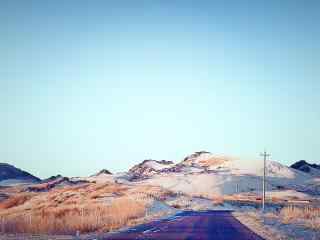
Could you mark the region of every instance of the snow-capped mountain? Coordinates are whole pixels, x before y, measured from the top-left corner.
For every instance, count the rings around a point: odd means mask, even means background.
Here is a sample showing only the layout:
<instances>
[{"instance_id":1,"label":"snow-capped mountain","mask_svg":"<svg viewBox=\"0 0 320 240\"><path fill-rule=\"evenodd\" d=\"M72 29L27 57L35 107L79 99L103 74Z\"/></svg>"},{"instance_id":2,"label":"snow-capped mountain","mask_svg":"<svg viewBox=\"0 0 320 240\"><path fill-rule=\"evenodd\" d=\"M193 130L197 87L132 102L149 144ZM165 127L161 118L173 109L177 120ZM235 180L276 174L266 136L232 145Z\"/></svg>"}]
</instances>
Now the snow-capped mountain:
<instances>
[{"instance_id":1,"label":"snow-capped mountain","mask_svg":"<svg viewBox=\"0 0 320 240\"><path fill-rule=\"evenodd\" d=\"M209 152L205 151L199 151L201 152L196 152L184 158L184 159L181 163L182 165L191 166L201 167L207 170L211 170L226 169L231 168L234 159L228 156L219 155L215 155Z\"/></svg>"},{"instance_id":2,"label":"snow-capped mountain","mask_svg":"<svg viewBox=\"0 0 320 240\"><path fill-rule=\"evenodd\" d=\"M129 184L155 185L163 187L176 192L183 192L188 194L209 195L221 195L239 193L256 193L261 192L262 186L263 164L263 160L260 158L248 160L224 155L215 154L205 151L199 151L191 154L176 163L171 161L147 159L134 166L127 172L113 174L109 171L104 169L95 174L88 177L78 177L69 179L59 175L41 181L41 185L31 187L29 191L47 191L54 187L90 182L102 183L109 182ZM316 178L318 169L308 165L309 171L304 171L286 166L276 161L267 161L267 191L286 190L301 191L316 194L320 191L320 180ZM18 176L10 173L5 176ZM39 182L36 177L35 183ZM298 166L303 166L303 163Z\"/></svg>"},{"instance_id":3,"label":"snow-capped mountain","mask_svg":"<svg viewBox=\"0 0 320 240\"><path fill-rule=\"evenodd\" d=\"M174 191L183 192L190 194L231 194L239 192L252 192L261 191L262 185L262 178L263 170L262 165L263 161L260 159L255 161L257 165L249 168L242 159L222 155L218 155L205 151L200 151L187 156L180 162L176 164L172 162L150 160L146 160L141 163L134 166L129 172L135 175L134 180L139 183L143 184L158 185ZM306 183L312 179L311 175L292 168L275 161L267 161L267 190L290 189L299 190L304 189ZM252 161L249 162L252 166Z\"/></svg>"},{"instance_id":4,"label":"snow-capped mountain","mask_svg":"<svg viewBox=\"0 0 320 240\"><path fill-rule=\"evenodd\" d=\"M162 172L175 166L175 164L171 161L162 160L160 161L149 159L147 160L145 160L141 163L136 165L129 170L129 173L133 175L134 178L147 177L154 175L154 174Z\"/></svg>"}]
</instances>

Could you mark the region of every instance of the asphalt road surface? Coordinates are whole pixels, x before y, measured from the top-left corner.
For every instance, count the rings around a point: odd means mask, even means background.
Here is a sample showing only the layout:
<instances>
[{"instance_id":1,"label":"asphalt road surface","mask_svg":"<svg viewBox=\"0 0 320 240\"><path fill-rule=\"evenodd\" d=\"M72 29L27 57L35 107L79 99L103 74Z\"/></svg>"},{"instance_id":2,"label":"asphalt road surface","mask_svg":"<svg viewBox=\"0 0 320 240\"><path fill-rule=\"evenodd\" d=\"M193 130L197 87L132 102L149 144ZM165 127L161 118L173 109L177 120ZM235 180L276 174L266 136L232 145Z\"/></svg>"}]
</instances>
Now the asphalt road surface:
<instances>
[{"instance_id":1,"label":"asphalt road surface","mask_svg":"<svg viewBox=\"0 0 320 240\"><path fill-rule=\"evenodd\" d=\"M105 238L105 240L130 240L134 239L149 240L264 240L262 238L250 230L233 217L230 211L186 211L167 219L161 220L138 226L119 233L116 233Z\"/></svg>"}]
</instances>

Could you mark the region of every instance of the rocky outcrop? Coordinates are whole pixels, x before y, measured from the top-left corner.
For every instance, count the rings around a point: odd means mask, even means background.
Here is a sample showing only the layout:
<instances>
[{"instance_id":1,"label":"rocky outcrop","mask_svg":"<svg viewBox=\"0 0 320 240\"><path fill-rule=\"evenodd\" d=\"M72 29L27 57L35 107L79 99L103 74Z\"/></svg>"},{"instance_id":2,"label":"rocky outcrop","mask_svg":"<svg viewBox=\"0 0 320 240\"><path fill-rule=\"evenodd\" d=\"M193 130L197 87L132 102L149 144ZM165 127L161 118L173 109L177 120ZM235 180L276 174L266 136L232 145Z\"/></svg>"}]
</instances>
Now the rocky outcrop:
<instances>
[{"instance_id":1,"label":"rocky outcrop","mask_svg":"<svg viewBox=\"0 0 320 240\"><path fill-rule=\"evenodd\" d=\"M192 160L197 158L204 154L211 154L210 152L204 151L198 151L200 152L195 152L191 154L184 158L183 162L184 160L184 162Z\"/></svg>"},{"instance_id":2,"label":"rocky outcrop","mask_svg":"<svg viewBox=\"0 0 320 240\"><path fill-rule=\"evenodd\" d=\"M149 159L145 160L143 162L136 165L129 170L129 173L133 175L133 178L142 178L150 176L161 172L171 168L174 167L174 163L172 161L162 160L160 161Z\"/></svg>"}]
</instances>

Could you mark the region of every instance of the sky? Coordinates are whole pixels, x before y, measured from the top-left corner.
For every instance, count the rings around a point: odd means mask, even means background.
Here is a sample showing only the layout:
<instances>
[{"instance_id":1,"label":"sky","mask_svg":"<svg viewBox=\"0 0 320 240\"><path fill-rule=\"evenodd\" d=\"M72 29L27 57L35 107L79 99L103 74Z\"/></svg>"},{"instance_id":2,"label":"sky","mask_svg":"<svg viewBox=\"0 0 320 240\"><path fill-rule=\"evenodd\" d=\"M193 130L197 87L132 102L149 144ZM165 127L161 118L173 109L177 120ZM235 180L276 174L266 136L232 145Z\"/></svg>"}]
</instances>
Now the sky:
<instances>
[{"instance_id":1,"label":"sky","mask_svg":"<svg viewBox=\"0 0 320 240\"><path fill-rule=\"evenodd\" d=\"M7 162L43 178L58 174L69 176L88 176L104 168L114 172L124 171L145 159L170 160L177 162L193 152L202 150L261 161L260 153L265 147L271 155L271 159L287 164L303 159L320 164L320 106L320 27L320 2L315 0L225 1L121 1L87 1L77 0L63 1L33 0L27 1L1 0L0 8L0 162Z\"/></svg>"}]
</instances>

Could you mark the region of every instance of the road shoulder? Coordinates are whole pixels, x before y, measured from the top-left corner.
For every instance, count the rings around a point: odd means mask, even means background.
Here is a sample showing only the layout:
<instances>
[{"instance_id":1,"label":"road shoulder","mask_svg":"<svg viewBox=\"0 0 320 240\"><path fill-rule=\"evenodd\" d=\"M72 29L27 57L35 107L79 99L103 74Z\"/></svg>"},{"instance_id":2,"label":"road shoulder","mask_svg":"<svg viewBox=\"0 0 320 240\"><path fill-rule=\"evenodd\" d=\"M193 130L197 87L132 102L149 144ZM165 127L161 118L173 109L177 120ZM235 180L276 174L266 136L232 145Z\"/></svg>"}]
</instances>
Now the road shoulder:
<instances>
[{"instance_id":1,"label":"road shoulder","mask_svg":"<svg viewBox=\"0 0 320 240\"><path fill-rule=\"evenodd\" d=\"M285 235L276 229L267 226L262 222L264 222L262 217L258 214L254 212L233 212L232 215L239 221L244 225L257 234L263 238L267 240L281 240L288 239Z\"/></svg>"}]
</instances>

